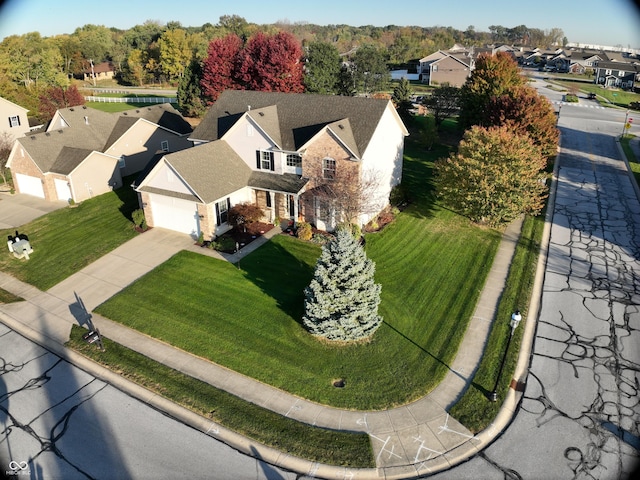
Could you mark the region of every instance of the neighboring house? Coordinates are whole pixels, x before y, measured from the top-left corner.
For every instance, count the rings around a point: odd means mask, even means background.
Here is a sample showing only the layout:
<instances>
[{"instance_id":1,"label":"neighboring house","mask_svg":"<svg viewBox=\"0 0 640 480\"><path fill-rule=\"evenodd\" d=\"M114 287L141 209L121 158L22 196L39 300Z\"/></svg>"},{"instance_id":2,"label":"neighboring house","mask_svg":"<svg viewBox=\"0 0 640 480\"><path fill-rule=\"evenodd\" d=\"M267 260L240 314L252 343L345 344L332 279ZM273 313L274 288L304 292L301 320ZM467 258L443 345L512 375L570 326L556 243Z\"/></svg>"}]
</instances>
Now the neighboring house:
<instances>
[{"instance_id":1,"label":"neighboring house","mask_svg":"<svg viewBox=\"0 0 640 480\"><path fill-rule=\"evenodd\" d=\"M94 65L93 68L89 67L89 68L82 72L83 80L89 82L97 81L113 79L116 73L114 65L110 62L101 62L101 63Z\"/></svg>"},{"instance_id":2,"label":"neighboring house","mask_svg":"<svg viewBox=\"0 0 640 480\"><path fill-rule=\"evenodd\" d=\"M441 85L445 83L458 87L462 86L470 75L474 67L474 61L471 52L455 50L453 51L444 51L440 50L428 56L420 59L419 64L418 71L421 81L430 85Z\"/></svg>"},{"instance_id":3,"label":"neighboring house","mask_svg":"<svg viewBox=\"0 0 640 480\"><path fill-rule=\"evenodd\" d=\"M30 130L27 114L29 110L1 97L0 98L0 135L8 134L12 141L27 134Z\"/></svg>"},{"instance_id":4,"label":"neighboring house","mask_svg":"<svg viewBox=\"0 0 640 480\"><path fill-rule=\"evenodd\" d=\"M82 106L58 110L44 132L19 138L14 145L7 162L12 174L17 192L32 195L52 201L61 200L79 202L122 186L122 177L142 171L158 151L177 151L191 146L188 136L192 128L169 103L117 113L108 113Z\"/></svg>"},{"instance_id":5,"label":"neighboring house","mask_svg":"<svg viewBox=\"0 0 640 480\"><path fill-rule=\"evenodd\" d=\"M598 61L594 67L595 73L595 83L607 87L616 87L624 89L631 90L640 82L640 64L636 63L624 63L617 61Z\"/></svg>"},{"instance_id":6,"label":"neighboring house","mask_svg":"<svg viewBox=\"0 0 640 480\"><path fill-rule=\"evenodd\" d=\"M152 168L141 178L136 187L148 224L210 239L229 230L228 213L232 206L245 202L257 204L264 210L269 222L277 218L311 222L324 231L335 228L338 214L319 192L340 172L353 170L362 178L374 172L380 180L372 197L381 202L380 209L387 205L390 191L401 179L404 138L408 133L391 102L383 99L321 95L226 90L222 93L190 137L195 144L193 148L162 156ZM362 214L359 220L363 225L375 214Z\"/></svg>"}]
</instances>

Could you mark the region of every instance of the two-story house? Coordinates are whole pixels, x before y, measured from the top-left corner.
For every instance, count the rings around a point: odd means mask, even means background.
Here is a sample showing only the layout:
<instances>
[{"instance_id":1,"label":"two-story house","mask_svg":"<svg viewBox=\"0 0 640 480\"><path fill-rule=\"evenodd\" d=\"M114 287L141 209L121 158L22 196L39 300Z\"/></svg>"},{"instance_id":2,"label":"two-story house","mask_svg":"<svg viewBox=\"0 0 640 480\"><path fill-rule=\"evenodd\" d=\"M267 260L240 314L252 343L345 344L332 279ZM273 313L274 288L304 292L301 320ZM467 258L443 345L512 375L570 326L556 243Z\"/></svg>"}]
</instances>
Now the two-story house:
<instances>
[{"instance_id":1,"label":"two-story house","mask_svg":"<svg viewBox=\"0 0 640 480\"><path fill-rule=\"evenodd\" d=\"M27 134L30 130L27 114L29 110L1 97L0 98L0 135L5 135L12 141Z\"/></svg>"},{"instance_id":2,"label":"two-story house","mask_svg":"<svg viewBox=\"0 0 640 480\"><path fill-rule=\"evenodd\" d=\"M609 87L618 87L624 89L632 90L640 79L640 64L615 61L598 61L594 67L595 75L595 83Z\"/></svg>"},{"instance_id":3,"label":"two-story house","mask_svg":"<svg viewBox=\"0 0 640 480\"><path fill-rule=\"evenodd\" d=\"M192 145L188 138L193 129L169 103L117 113L107 113L84 106L71 107L58 110L44 132L30 135L18 139L13 146L6 165L11 171L17 192L32 195L52 201L62 200L79 202L122 186L124 177L142 171L158 151L170 152L188 148Z\"/></svg>"},{"instance_id":4,"label":"two-story house","mask_svg":"<svg viewBox=\"0 0 640 480\"><path fill-rule=\"evenodd\" d=\"M441 85L447 83L452 86L458 87L462 86L470 75L474 68L474 61L472 53L466 50L444 51L440 50L419 60L418 70L421 82L430 85Z\"/></svg>"},{"instance_id":5,"label":"two-story house","mask_svg":"<svg viewBox=\"0 0 640 480\"><path fill-rule=\"evenodd\" d=\"M379 181L373 195L380 201L381 208L388 204L389 193L401 180L404 138L408 133L390 100L372 98L228 90L222 93L190 137L194 144L193 148L162 156L135 186L148 224L190 234L196 237L201 233L208 240L229 230L227 219L229 208L240 203L255 203L263 209L267 220L273 221L277 218L311 222L323 230L333 230L340 217L323 194L322 186L332 183L344 172L355 172L354 182L373 173ZM360 213L358 220L362 225L374 216L370 213Z\"/></svg>"}]
</instances>

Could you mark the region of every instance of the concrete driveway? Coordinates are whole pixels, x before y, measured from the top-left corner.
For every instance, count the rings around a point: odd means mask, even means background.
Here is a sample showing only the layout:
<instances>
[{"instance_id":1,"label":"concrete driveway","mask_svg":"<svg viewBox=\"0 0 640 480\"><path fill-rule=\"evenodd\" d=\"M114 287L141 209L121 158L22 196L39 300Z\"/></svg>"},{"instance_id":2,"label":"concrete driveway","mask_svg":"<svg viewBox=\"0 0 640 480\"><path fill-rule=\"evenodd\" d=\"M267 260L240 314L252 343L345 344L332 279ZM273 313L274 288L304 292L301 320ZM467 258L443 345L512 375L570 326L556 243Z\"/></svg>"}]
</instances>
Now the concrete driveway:
<instances>
[{"instance_id":1,"label":"concrete driveway","mask_svg":"<svg viewBox=\"0 0 640 480\"><path fill-rule=\"evenodd\" d=\"M0 229L15 228L19 227L47 213L68 206L67 202L63 201L50 202L34 196L23 194L10 194L0 192Z\"/></svg>"}]
</instances>

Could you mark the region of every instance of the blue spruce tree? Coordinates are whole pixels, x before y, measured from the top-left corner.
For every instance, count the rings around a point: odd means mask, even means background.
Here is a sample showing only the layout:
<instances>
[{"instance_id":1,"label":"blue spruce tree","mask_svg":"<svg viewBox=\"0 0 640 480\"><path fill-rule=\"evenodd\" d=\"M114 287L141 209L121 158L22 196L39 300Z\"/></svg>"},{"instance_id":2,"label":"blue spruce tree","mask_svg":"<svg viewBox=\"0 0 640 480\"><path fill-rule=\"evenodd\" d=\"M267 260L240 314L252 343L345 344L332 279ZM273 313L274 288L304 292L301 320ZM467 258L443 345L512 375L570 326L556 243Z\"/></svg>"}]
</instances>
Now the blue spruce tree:
<instances>
[{"instance_id":1,"label":"blue spruce tree","mask_svg":"<svg viewBox=\"0 0 640 480\"><path fill-rule=\"evenodd\" d=\"M381 285L374 283L375 263L367 257L364 250L347 230L339 230L335 238L323 247L321 255L317 263L313 278L310 284L305 290L305 313L303 317L303 323L312 334L334 341L353 341L368 338L374 333L383 320L378 314L380 299Z\"/></svg>"}]
</instances>

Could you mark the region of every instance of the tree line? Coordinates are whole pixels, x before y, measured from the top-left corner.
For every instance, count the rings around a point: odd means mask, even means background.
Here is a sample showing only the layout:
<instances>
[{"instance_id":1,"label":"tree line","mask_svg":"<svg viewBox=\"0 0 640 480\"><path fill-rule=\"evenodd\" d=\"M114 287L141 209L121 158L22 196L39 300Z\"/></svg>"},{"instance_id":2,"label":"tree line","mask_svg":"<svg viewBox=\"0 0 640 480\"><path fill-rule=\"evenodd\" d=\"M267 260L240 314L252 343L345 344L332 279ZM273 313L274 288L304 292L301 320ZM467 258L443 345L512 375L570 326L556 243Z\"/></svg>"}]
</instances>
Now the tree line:
<instances>
[{"instance_id":1,"label":"tree line","mask_svg":"<svg viewBox=\"0 0 640 480\"><path fill-rule=\"evenodd\" d=\"M248 43L264 44L279 35L280 46L294 42L299 48L299 60L303 66L304 88L308 92L352 94L358 92L369 93L381 89L390 67L406 64L409 60L421 58L440 49L447 49L458 43L469 45L483 45L487 43L509 43L543 46L567 42L559 28L547 31L523 26L511 28L492 26L489 32L478 32L472 25L463 31L450 27L384 26L317 25L304 22L289 23L285 21L262 25L251 23L236 15L224 15L216 24L206 23L198 27L184 27L178 22L161 23L149 21L125 30L90 24L78 28L72 33L43 38L38 32L6 37L0 44L0 90L4 97L29 109L33 115L47 117L39 111L39 97L49 87L67 88L74 76L80 77L94 66L105 61L112 62L118 82L124 85L165 85L178 86L181 82L190 87L185 89L186 97L191 98L195 92L188 92L201 86L193 84L193 75L199 75L209 55L212 42L220 42L231 36L240 40L245 60L251 49ZM335 68L347 60L352 70ZM205 105L210 99L200 91ZM260 64L253 64L254 73L261 68Z\"/></svg>"}]
</instances>

